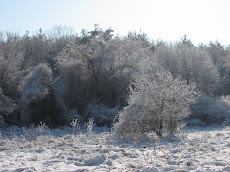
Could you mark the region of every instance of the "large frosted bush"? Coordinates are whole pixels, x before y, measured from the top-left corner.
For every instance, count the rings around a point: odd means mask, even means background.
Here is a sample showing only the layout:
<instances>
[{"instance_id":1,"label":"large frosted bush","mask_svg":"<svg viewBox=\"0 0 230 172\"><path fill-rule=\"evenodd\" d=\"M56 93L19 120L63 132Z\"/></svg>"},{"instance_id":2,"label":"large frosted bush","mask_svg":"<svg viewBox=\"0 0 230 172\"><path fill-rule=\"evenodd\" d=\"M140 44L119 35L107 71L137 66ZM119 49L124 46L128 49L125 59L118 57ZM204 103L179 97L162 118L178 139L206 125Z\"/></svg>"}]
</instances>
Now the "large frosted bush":
<instances>
[{"instance_id":1,"label":"large frosted bush","mask_svg":"<svg viewBox=\"0 0 230 172\"><path fill-rule=\"evenodd\" d=\"M181 121L187 117L190 113L190 105L194 103L198 94L195 91L195 84L186 85L186 81L184 81L179 78L173 78L170 72L164 71L150 73L138 74L134 77L135 81L131 86L130 98L129 105L123 109L123 110L119 115L119 120L114 126L114 133L116 137L120 138L124 137L132 139L137 139L141 136L146 135L150 132L153 132L160 136L164 136L168 134L172 135L176 132L178 128Z\"/></svg>"},{"instance_id":2,"label":"large frosted bush","mask_svg":"<svg viewBox=\"0 0 230 172\"><path fill-rule=\"evenodd\" d=\"M21 115L21 119L23 123L30 124L34 123L38 125L41 121L46 123L47 125L54 126L61 124L64 124L64 120L62 114L64 111L64 109L61 103L57 98L51 84L51 78L52 72L50 68L45 64L41 64L37 66L36 66L25 80L23 86L23 90L20 101L22 110Z\"/></svg>"}]
</instances>

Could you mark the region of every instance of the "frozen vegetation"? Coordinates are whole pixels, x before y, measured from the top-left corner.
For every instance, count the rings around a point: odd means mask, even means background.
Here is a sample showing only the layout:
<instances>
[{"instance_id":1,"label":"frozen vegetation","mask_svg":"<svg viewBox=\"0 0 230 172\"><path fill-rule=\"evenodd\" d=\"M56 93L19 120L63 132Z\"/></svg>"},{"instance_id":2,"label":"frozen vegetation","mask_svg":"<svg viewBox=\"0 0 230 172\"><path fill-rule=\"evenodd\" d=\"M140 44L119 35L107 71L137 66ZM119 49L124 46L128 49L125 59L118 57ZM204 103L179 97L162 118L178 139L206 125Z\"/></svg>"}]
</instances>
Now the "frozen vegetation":
<instances>
[{"instance_id":1,"label":"frozen vegetation","mask_svg":"<svg viewBox=\"0 0 230 172\"><path fill-rule=\"evenodd\" d=\"M0 32L0 171L142 171L146 172L163 171L230 171L230 127L230 46L223 46L218 41L196 46L185 36L179 41L174 43L167 43L163 41L154 41L148 38L146 34L133 32L124 37L114 36L111 27L104 31L96 24L95 29L89 32L83 29L79 36L69 27L56 27L46 34L40 29L36 35L30 35L28 31L23 37L9 32L4 33Z\"/></svg>"}]
</instances>

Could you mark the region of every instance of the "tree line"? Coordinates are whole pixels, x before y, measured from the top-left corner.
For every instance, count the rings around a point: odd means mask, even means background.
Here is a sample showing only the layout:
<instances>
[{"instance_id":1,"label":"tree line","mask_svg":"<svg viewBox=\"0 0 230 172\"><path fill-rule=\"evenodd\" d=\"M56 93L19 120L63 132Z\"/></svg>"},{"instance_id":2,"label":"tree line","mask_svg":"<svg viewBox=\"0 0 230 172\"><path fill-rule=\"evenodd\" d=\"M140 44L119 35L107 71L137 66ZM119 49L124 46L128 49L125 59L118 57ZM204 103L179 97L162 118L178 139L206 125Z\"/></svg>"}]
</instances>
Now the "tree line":
<instances>
[{"instance_id":1,"label":"tree line","mask_svg":"<svg viewBox=\"0 0 230 172\"><path fill-rule=\"evenodd\" d=\"M93 118L97 126L114 126L115 130L122 135L125 131L121 126L129 126L137 133L145 133L150 130L162 135L165 128L170 133L176 131L180 121L188 120L189 125L207 125L228 123L230 111L230 63L230 46L223 46L218 41L196 46L185 36L180 40L174 43L168 43L161 40L153 41L144 33L129 32L127 36L122 37L113 35L113 30L109 28L104 30L95 24L95 29L89 32L83 29L78 36L71 28L55 26L50 32L44 33L40 29L37 34L30 36L28 31L23 37L14 33L0 32L0 126L37 124L42 121L53 127L70 123L75 118L82 122ZM151 121L146 125L146 121Z\"/></svg>"}]
</instances>

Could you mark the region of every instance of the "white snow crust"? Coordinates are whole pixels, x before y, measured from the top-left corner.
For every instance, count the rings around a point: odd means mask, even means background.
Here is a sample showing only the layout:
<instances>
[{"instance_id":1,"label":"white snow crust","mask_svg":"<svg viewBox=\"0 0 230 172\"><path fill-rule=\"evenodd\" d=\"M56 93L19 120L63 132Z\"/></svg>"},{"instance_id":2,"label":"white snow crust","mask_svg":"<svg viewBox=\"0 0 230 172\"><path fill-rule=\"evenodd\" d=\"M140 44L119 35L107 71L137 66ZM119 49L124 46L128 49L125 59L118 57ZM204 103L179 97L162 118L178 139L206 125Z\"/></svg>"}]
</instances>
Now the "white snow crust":
<instances>
[{"instance_id":1,"label":"white snow crust","mask_svg":"<svg viewBox=\"0 0 230 172\"><path fill-rule=\"evenodd\" d=\"M170 137L159 140L155 140L148 139L141 142L135 143L130 142L113 140L109 128L94 128L94 134L89 135L86 128L81 128L76 135L72 135L72 129L68 127L64 127L52 130L44 128L43 129L31 128L8 127L0 130L0 170L5 172L12 171L18 172L21 171L70 171L81 172L96 171L101 172L106 171L123 172L127 171L144 172L161 172L168 171L181 172L194 171L198 172L207 171L230 171L230 127L189 128L185 128L175 137Z\"/></svg>"}]
</instances>

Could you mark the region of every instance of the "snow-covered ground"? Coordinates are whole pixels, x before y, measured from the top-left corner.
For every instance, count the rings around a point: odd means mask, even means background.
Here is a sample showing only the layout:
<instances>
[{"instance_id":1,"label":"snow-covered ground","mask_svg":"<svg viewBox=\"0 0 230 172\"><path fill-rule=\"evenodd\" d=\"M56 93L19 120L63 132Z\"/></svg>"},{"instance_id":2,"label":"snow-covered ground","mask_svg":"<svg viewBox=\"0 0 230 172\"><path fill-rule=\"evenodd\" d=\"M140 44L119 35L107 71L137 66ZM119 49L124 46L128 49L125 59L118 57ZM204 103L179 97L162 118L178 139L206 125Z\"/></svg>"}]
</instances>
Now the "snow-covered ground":
<instances>
[{"instance_id":1,"label":"snow-covered ground","mask_svg":"<svg viewBox=\"0 0 230 172\"><path fill-rule=\"evenodd\" d=\"M72 128L65 127L53 130L42 127L30 129L26 128L22 129L17 127L8 127L10 128L0 129L0 171L77 171L81 172L92 171L96 171L100 172L107 171L127 172L132 171L142 171L146 172L163 171L222 171L230 171L230 127L220 128L188 128L182 129L180 134L176 137L172 138L167 138L160 141L147 140L140 143L130 143L123 141L118 142L112 139L111 134L107 128L94 128L94 134L87 132L86 128L83 128L73 135Z\"/></svg>"}]
</instances>

